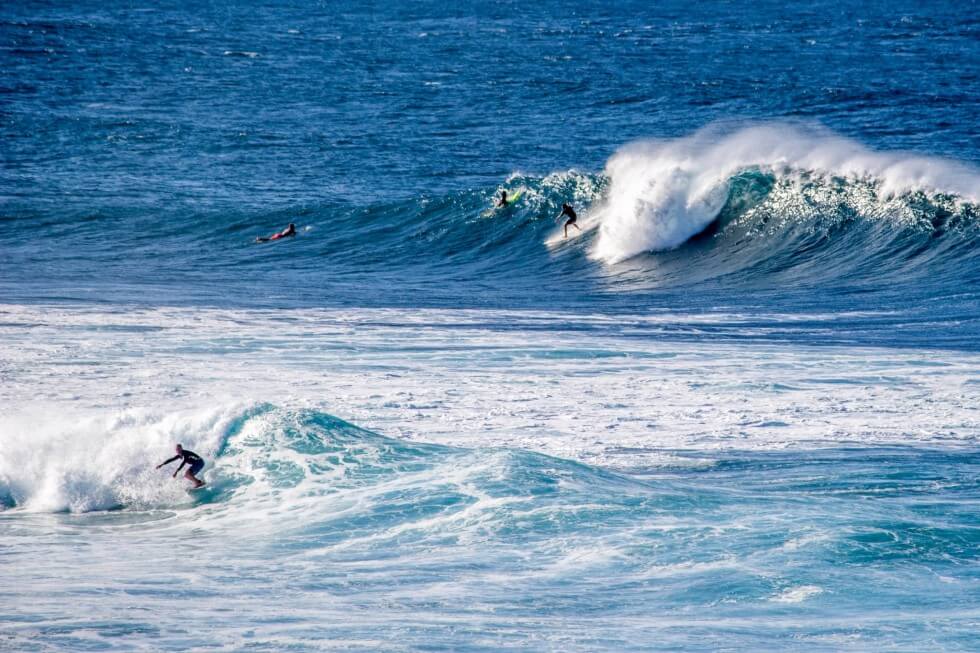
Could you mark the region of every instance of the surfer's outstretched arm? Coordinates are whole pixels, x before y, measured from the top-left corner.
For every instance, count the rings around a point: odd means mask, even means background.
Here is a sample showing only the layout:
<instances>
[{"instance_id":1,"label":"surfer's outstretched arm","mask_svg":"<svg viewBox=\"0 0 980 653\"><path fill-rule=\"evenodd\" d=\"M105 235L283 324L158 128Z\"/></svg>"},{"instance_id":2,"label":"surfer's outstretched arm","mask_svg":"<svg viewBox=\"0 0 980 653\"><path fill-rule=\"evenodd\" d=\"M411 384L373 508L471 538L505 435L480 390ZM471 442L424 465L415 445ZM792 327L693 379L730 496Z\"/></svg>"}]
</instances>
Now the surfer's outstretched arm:
<instances>
[{"instance_id":1,"label":"surfer's outstretched arm","mask_svg":"<svg viewBox=\"0 0 980 653\"><path fill-rule=\"evenodd\" d=\"M158 469L176 460L182 456L177 455L172 457L160 464L156 467Z\"/></svg>"},{"instance_id":2,"label":"surfer's outstretched arm","mask_svg":"<svg viewBox=\"0 0 980 653\"><path fill-rule=\"evenodd\" d=\"M184 466L185 466L186 462L186 458L181 461L181 463L173 474L173 476L175 479L177 475Z\"/></svg>"}]
</instances>

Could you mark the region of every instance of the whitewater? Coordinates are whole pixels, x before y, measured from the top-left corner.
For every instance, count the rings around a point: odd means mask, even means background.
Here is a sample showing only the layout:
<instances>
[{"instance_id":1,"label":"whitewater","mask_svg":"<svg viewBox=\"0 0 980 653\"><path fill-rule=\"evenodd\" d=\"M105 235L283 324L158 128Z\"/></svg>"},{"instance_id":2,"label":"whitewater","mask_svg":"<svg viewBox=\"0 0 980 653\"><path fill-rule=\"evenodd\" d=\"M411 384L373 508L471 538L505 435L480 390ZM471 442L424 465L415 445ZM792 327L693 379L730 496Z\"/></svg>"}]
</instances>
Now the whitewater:
<instances>
[{"instance_id":1,"label":"whitewater","mask_svg":"<svg viewBox=\"0 0 980 653\"><path fill-rule=\"evenodd\" d=\"M903 207L894 200L917 193L950 195L956 202L976 205L980 196L980 172L965 164L906 153L875 153L855 142L816 128L807 129L788 124L767 124L726 131L720 124L685 138L662 142L639 142L622 149L607 163L606 174L611 180L608 203L600 209L600 236L594 252L597 257L613 264L645 252L677 248L717 219L731 195L731 181L736 175L752 170L787 180L802 195L802 186L839 179L860 189L855 210L868 218L884 213L901 216ZM792 207L783 207L785 219L793 219Z\"/></svg>"},{"instance_id":2,"label":"whitewater","mask_svg":"<svg viewBox=\"0 0 980 653\"><path fill-rule=\"evenodd\" d=\"M898 649L927 642L935 627L968 646L977 614L967 607L976 599L972 556L977 555L973 435L978 427L980 357L921 350L775 345L730 316L703 317L679 325L675 317L611 317L486 311L310 310L255 312L169 308L109 312L96 308L4 306L3 485L5 636L12 647L97 648L143 645L155 648L396 650L434 647L482 649L533 648L646 650L666 646L717 651L735 628L746 646L861 649L884 638ZM206 457L207 488L192 494L154 467L178 441ZM696 342L672 331L680 327L706 333L721 327L737 329L740 339ZM936 604L922 603L923 587L934 588ZM84 549L63 544L84 532Z\"/></svg>"},{"instance_id":3,"label":"whitewater","mask_svg":"<svg viewBox=\"0 0 980 653\"><path fill-rule=\"evenodd\" d=\"M973 651L980 648L980 463L980 160L976 110L980 89L980 24L961 5L823 0L801 7L765 3L725 8L674 2L402 3L191 3L169 0L151 7L23 2L0 6L0 633L0 651L68 651ZM200 490L161 464L179 443L205 458ZM580 227L563 237L562 203L574 206ZM293 222L296 236L257 244ZM503 190L522 193L510 207L494 206Z\"/></svg>"}]
</instances>

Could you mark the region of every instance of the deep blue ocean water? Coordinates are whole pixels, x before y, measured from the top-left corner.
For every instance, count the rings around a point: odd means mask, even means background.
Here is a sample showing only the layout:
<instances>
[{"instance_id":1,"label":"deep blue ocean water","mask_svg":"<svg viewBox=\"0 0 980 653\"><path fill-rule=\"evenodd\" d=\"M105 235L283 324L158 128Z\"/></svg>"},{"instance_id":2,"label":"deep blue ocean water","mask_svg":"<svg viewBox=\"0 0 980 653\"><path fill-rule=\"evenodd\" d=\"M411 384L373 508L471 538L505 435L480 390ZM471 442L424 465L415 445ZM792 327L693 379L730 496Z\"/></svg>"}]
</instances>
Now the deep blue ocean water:
<instances>
[{"instance_id":1,"label":"deep blue ocean water","mask_svg":"<svg viewBox=\"0 0 980 653\"><path fill-rule=\"evenodd\" d=\"M980 380L980 5L965 3L861 2L453 2L192 3L168 0L143 7L127 3L8 2L0 5L0 591L0 649L25 650L965 650L980 648L980 520L976 519ZM210 488L192 496L153 468L179 439L206 457ZM556 214L571 201L583 230L564 238ZM503 189L524 192L514 206L493 208ZM297 237L256 244L292 221Z\"/></svg>"},{"instance_id":2,"label":"deep blue ocean water","mask_svg":"<svg viewBox=\"0 0 980 653\"><path fill-rule=\"evenodd\" d=\"M890 294L897 274L923 300L975 281L972 242L976 208L908 197L909 212L865 206L841 188L813 212L772 233L754 233L751 244L733 227L685 248L616 267L590 265L583 244L549 253L541 238L564 199L577 199L586 211L602 202L602 168L616 151L637 139L679 139L709 126L735 133L747 123L797 122L824 127L876 151L903 150L977 164L980 145L975 115L980 79L975 6L828 2L794 10L777 3L707 5L701 11L682 3L548 4L420 3L319 5L159 4L154 8L18 3L3 9L3 236L7 244L3 292L23 299L144 299L147 286L170 302L305 304L339 303L540 306L579 302L639 306L658 301L657 291L633 302L638 290L683 286L747 285L777 291L776 304L803 285L832 307L865 303L840 296L854 289ZM777 166L785 156L763 150L743 169L718 171L718 182L737 176L716 227L737 219L756 228L773 214L802 213L784 201L744 220L747 206L770 190L771 179L748 179L752 166ZM493 220L476 220L495 191L514 175L540 194ZM282 228L289 220L314 231L287 248L256 250L249 241ZM976 168L959 184L926 183L924 190L976 192ZM826 173L843 172L841 161L828 161ZM880 212L892 213L892 224L881 225Z\"/></svg>"}]
</instances>

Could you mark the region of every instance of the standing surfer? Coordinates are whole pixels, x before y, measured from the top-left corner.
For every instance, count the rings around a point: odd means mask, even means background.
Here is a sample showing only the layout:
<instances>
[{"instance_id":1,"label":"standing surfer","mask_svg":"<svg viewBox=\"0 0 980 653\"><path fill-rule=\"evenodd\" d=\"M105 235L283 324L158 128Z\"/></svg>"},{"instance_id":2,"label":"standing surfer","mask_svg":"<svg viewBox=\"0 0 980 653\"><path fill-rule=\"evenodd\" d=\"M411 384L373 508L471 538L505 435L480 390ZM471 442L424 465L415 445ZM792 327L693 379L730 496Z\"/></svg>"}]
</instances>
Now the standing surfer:
<instances>
[{"instance_id":1,"label":"standing surfer","mask_svg":"<svg viewBox=\"0 0 980 653\"><path fill-rule=\"evenodd\" d=\"M508 206L509 201L508 203L507 190L503 188L500 192L500 197L496 204L496 207L500 208Z\"/></svg>"},{"instance_id":2,"label":"standing surfer","mask_svg":"<svg viewBox=\"0 0 980 653\"><path fill-rule=\"evenodd\" d=\"M283 230L269 237L262 237L256 238L256 242L263 242L274 241L282 238L294 236L296 235L296 229L294 223L289 223L289 225Z\"/></svg>"},{"instance_id":3,"label":"standing surfer","mask_svg":"<svg viewBox=\"0 0 980 653\"><path fill-rule=\"evenodd\" d=\"M564 216L569 217L564 226L564 237L567 238L567 231L569 226L572 226L581 232L581 230L576 223L577 219L576 213L570 204L566 203L562 203L562 212L555 218L556 221L561 219Z\"/></svg>"},{"instance_id":4,"label":"standing surfer","mask_svg":"<svg viewBox=\"0 0 980 653\"><path fill-rule=\"evenodd\" d=\"M182 459L181 463L173 475L174 479L186 463L190 465L185 474L185 478L195 483L194 488L200 488L206 483L195 476L205 465L204 459L190 450L183 449L181 444L176 444L176 455L157 466L158 469L178 459Z\"/></svg>"}]
</instances>

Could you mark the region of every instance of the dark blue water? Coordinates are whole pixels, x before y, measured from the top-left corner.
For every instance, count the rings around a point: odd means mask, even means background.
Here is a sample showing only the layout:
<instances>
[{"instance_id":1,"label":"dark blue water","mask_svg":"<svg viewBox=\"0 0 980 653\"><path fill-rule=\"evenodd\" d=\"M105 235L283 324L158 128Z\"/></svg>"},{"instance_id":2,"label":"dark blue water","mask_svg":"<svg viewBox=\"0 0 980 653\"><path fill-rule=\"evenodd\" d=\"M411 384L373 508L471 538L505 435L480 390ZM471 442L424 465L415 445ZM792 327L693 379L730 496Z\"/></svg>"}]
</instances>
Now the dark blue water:
<instances>
[{"instance_id":1,"label":"dark blue water","mask_svg":"<svg viewBox=\"0 0 980 653\"><path fill-rule=\"evenodd\" d=\"M2 156L0 236L7 242L0 278L3 295L21 300L76 299L290 305L597 305L609 310L693 304L700 311L731 303L732 288L754 288L755 306L861 307L869 291L890 306L918 309L955 289L964 311L974 315L976 198L907 197L911 221L892 205L871 216L845 197L818 201L813 212L767 233L726 226L765 198L774 179L742 177L729 184L730 201L704 234L674 251L640 255L614 265L589 259L592 234L556 252L542 246L561 201L578 198L579 210L597 212L608 198L603 169L611 154L638 138L677 139L710 125L732 133L747 122L803 121L806 130L818 124L876 151L906 150L969 163L980 161L976 109L980 92L977 6L819 2L800 10L777 3L690 5L686 3L474 3L240 5L220 2L199 6L176 2L143 9L103 4L15 3L2 9ZM540 194L490 221L476 220L512 174ZM290 220L300 225L301 238L263 250L249 246L252 238L279 230ZM754 223L794 213L782 203L750 216ZM572 192L585 179L592 187L585 196ZM566 173L557 183L544 183L552 172Z\"/></svg>"}]
</instances>

